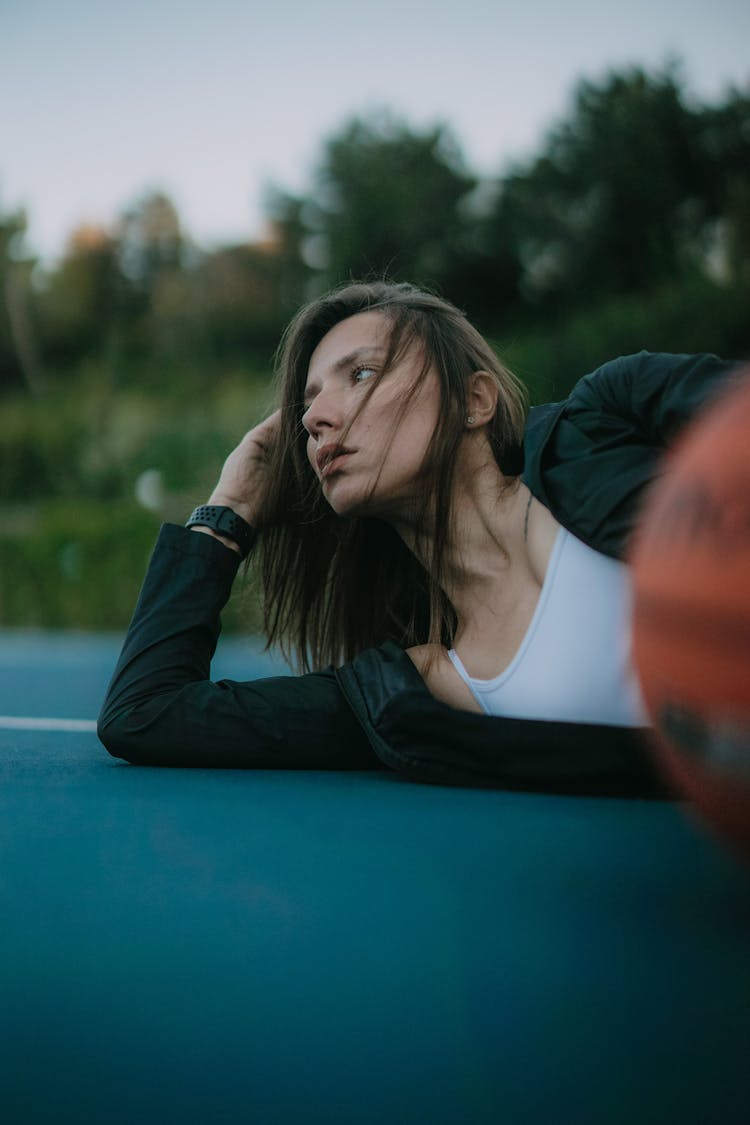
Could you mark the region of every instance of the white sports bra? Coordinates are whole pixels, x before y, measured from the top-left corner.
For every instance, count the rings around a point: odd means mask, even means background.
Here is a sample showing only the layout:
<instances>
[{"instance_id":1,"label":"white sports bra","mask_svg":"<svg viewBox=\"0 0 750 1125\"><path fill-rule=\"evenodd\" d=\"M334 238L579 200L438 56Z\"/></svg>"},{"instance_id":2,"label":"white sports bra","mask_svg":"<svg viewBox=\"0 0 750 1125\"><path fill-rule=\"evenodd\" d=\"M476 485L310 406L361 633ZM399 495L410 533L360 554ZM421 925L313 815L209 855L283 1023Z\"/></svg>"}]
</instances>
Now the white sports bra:
<instances>
[{"instance_id":1,"label":"white sports bra","mask_svg":"<svg viewBox=\"0 0 750 1125\"><path fill-rule=\"evenodd\" d=\"M498 676L487 681L470 677L454 649L448 655L486 714L520 718L608 724L627 727L649 725L630 655L631 625L631 588L627 565L596 552L562 527L557 535L535 612L522 642L509 666Z\"/></svg>"}]
</instances>

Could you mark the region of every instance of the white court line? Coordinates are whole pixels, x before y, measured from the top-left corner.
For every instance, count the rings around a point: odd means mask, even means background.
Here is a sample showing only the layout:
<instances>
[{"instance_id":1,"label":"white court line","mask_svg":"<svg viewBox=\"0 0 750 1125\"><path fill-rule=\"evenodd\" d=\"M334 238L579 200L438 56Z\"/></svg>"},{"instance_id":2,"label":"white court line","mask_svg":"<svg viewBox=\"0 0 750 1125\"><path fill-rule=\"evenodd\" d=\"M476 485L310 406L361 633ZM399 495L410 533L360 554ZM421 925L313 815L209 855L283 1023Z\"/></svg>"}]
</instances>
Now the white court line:
<instances>
[{"instance_id":1,"label":"white court line","mask_svg":"<svg viewBox=\"0 0 750 1125\"><path fill-rule=\"evenodd\" d=\"M56 718L41 718L6 716L0 715L0 729L26 730L62 731L83 732L96 731L96 722L92 720Z\"/></svg>"}]
</instances>

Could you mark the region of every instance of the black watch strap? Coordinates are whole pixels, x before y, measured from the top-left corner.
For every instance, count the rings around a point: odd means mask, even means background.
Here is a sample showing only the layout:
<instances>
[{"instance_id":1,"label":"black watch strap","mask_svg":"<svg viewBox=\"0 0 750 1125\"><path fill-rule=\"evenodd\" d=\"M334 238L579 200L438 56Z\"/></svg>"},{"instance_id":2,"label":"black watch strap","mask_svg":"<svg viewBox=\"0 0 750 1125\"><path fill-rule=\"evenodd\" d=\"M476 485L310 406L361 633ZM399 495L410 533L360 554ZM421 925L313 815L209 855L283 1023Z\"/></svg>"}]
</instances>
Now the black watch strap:
<instances>
[{"instance_id":1,"label":"black watch strap","mask_svg":"<svg viewBox=\"0 0 750 1125\"><path fill-rule=\"evenodd\" d=\"M206 527L229 539L238 545L243 559L249 554L256 536L255 530L229 507L223 506L204 505L196 508L186 522L186 527L201 526Z\"/></svg>"}]
</instances>

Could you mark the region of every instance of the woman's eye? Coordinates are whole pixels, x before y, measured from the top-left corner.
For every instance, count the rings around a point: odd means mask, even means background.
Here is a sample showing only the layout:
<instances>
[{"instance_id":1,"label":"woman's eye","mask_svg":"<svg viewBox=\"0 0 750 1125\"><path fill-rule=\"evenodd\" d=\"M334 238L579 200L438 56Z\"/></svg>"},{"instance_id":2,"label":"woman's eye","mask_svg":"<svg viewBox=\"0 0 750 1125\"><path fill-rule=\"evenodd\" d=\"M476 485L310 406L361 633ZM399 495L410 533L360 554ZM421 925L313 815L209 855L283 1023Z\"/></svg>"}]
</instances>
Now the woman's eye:
<instances>
[{"instance_id":1,"label":"woman's eye","mask_svg":"<svg viewBox=\"0 0 750 1125\"><path fill-rule=\"evenodd\" d=\"M355 382L363 382L376 375L377 371L373 367L363 366L356 369L353 373L353 378Z\"/></svg>"}]
</instances>

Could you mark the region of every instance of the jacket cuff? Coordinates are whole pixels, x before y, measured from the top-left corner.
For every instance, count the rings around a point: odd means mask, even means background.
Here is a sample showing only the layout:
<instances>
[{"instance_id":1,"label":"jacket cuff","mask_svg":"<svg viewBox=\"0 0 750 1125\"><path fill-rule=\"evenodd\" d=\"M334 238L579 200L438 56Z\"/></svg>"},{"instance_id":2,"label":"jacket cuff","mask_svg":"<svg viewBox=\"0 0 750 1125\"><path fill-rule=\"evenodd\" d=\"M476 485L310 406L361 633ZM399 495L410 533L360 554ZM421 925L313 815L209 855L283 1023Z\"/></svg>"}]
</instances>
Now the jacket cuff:
<instances>
[{"instance_id":1,"label":"jacket cuff","mask_svg":"<svg viewBox=\"0 0 750 1125\"><path fill-rule=\"evenodd\" d=\"M180 525L166 523L161 526L154 550L154 554L167 551L191 558L203 559L222 572L230 581L234 579L242 561L239 554L212 536L194 532Z\"/></svg>"}]
</instances>

